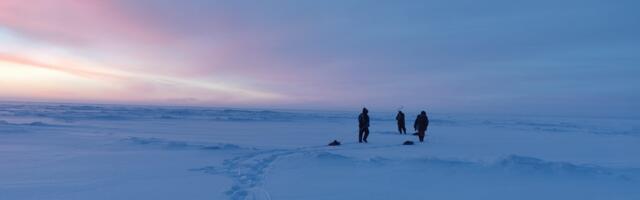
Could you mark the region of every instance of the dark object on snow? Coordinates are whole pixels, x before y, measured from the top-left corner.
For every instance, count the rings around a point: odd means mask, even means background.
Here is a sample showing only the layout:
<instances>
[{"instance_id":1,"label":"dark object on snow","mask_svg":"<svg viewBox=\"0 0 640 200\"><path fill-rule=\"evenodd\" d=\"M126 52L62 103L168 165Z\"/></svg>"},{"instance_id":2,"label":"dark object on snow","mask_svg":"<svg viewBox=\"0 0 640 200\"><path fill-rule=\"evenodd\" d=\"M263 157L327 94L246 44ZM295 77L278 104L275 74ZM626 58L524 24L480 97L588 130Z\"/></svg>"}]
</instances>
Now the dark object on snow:
<instances>
[{"instance_id":1,"label":"dark object on snow","mask_svg":"<svg viewBox=\"0 0 640 200\"><path fill-rule=\"evenodd\" d=\"M369 142L367 140L369 133L369 121L368 110L365 108L363 108L362 112L359 116L358 118L359 126L359 143L361 143L364 141L365 143Z\"/></svg>"},{"instance_id":2,"label":"dark object on snow","mask_svg":"<svg viewBox=\"0 0 640 200\"><path fill-rule=\"evenodd\" d=\"M415 133L411 134L415 136L416 136L420 133L417 132Z\"/></svg>"},{"instance_id":3,"label":"dark object on snow","mask_svg":"<svg viewBox=\"0 0 640 200\"><path fill-rule=\"evenodd\" d=\"M414 145L414 142L409 140L407 141L406 141L402 144L405 145Z\"/></svg>"},{"instance_id":4,"label":"dark object on snow","mask_svg":"<svg viewBox=\"0 0 640 200\"><path fill-rule=\"evenodd\" d=\"M406 134L405 119L405 115L402 111L398 111L398 113L396 117L397 122L398 130L400 134Z\"/></svg>"},{"instance_id":5,"label":"dark object on snow","mask_svg":"<svg viewBox=\"0 0 640 200\"><path fill-rule=\"evenodd\" d=\"M414 128L418 131L418 134L420 142L422 142L424 141L425 133L429 124L429 121L427 115L425 111L422 111L420 115L418 115L414 124Z\"/></svg>"},{"instance_id":6,"label":"dark object on snow","mask_svg":"<svg viewBox=\"0 0 640 200\"><path fill-rule=\"evenodd\" d=\"M328 146L338 146L342 144L338 141L336 140L335 140L334 141L328 144Z\"/></svg>"}]
</instances>

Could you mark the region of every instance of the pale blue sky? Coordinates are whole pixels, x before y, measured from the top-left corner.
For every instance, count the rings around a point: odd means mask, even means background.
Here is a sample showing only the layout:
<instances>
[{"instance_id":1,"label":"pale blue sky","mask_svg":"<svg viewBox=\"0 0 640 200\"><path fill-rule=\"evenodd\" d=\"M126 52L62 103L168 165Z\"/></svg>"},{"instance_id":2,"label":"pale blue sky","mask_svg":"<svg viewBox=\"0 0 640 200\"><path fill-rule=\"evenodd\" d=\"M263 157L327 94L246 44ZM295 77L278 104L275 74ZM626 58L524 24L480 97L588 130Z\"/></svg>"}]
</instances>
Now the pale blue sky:
<instances>
[{"instance_id":1,"label":"pale blue sky","mask_svg":"<svg viewBox=\"0 0 640 200\"><path fill-rule=\"evenodd\" d=\"M417 1L209 1L135 0L109 2L105 13L117 13L69 24L70 28L78 31L73 33L34 25L28 19L44 18L45 14L29 14L27 8L39 5L26 5L24 10L12 11L25 16L24 20L0 15L0 26L23 38L84 52L83 59L104 61L102 68L124 70L136 74L150 72L152 76L139 77L141 88L156 88L153 98L138 97L135 92L120 91L125 95L119 101L97 95L79 99L83 101L210 105L336 109L349 109L364 105L381 110L392 110L402 105L409 109L427 109L440 112L500 113L601 116L639 116L640 106L640 18L638 1L550 1L465 0ZM44 9L74 13L73 8L44 5ZM6 98L30 99L28 95L0 94ZM64 20L48 17L48 24L65 24ZM160 89L164 78L170 81L172 89ZM90 23L105 24L105 31L114 33L101 35L103 27L93 27ZM123 63L120 68L112 67L112 63ZM76 9L97 9L89 6ZM145 41L150 34L154 40ZM78 12L77 16L90 13Z\"/></svg>"}]
</instances>

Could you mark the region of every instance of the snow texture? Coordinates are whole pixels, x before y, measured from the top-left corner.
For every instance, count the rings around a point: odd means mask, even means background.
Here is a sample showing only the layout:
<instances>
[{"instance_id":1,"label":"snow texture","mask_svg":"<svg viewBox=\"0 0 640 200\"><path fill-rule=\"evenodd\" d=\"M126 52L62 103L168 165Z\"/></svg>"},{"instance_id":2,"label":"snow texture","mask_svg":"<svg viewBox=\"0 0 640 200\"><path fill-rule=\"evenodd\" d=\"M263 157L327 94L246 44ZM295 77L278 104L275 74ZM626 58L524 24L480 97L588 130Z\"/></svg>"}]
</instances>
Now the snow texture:
<instances>
[{"instance_id":1,"label":"snow texture","mask_svg":"<svg viewBox=\"0 0 640 200\"><path fill-rule=\"evenodd\" d=\"M417 142L416 136L396 134L394 113L371 112L371 133L368 144L357 144L357 112L333 112L185 107L2 103L0 110L0 199L308 199L640 199L640 136L639 119L578 118L477 115L457 115L430 113L431 122L425 143ZM341 146L327 146L333 140L341 141ZM402 145L406 141L414 141L415 145ZM409 117L417 114L406 111Z\"/></svg>"}]
</instances>

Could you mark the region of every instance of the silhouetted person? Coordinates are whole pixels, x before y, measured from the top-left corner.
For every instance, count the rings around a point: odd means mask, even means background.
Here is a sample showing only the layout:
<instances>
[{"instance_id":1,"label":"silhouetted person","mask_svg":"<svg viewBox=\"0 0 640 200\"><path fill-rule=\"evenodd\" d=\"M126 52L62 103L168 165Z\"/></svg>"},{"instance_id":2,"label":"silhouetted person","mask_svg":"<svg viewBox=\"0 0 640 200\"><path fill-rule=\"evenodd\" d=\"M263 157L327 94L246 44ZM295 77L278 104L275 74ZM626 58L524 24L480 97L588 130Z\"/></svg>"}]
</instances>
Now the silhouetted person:
<instances>
[{"instance_id":1,"label":"silhouetted person","mask_svg":"<svg viewBox=\"0 0 640 200\"><path fill-rule=\"evenodd\" d=\"M419 114L414 124L414 128L418 131L418 135L420 142L423 142L429 122L428 118L425 111L422 111L420 115Z\"/></svg>"},{"instance_id":2,"label":"silhouetted person","mask_svg":"<svg viewBox=\"0 0 640 200\"><path fill-rule=\"evenodd\" d=\"M369 142L367 140L369 133L369 121L368 110L365 108L363 108L362 112L359 116L358 118L359 124L359 141L361 144L364 140L365 143Z\"/></svg>"},{"instance_id":3,"label":"silhouetted person","mask_svg":"<svg viewBox=\"0 0 640 200\"><path fill-rule=\"evenodd\" d=\"M420 117L420 115L417 115L415 120L414 123L414 127L413 125L415 133L412 135L418 135L418 121Z\"/></svg>"},{"instance_id":4,"label":"silhouetted person","mask_svg":"<svg viewBox=\"0 0 640 200\"><path fill-rule=\"evenodd\" d=\"M406 134L405 119L405 115L402 111L398 111L398 113L396 117L397 122L398 130L400 133L401 134Z\"/></svg>"}]
</instances>

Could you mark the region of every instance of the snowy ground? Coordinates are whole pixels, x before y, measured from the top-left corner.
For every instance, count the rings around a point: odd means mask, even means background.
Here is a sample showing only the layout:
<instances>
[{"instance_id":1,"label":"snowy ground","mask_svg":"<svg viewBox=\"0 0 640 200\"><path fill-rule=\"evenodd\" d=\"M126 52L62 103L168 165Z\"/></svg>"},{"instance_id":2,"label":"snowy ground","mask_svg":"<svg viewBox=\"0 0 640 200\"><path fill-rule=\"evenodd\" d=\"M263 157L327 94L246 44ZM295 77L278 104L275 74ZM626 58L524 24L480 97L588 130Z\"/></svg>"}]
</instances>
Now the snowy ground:
<instances>
[{"instance_id":1,"label":"snowy ground","mask_svg":"<svg viewBox=\"0 0 640 200\"><path fill-rule=\"evenodd\" d=\"M126 106L104 106L0 103L0 199L68 200L73 199L579 199L640 199L640 119L575 119L565 118L430 114L431 124L426 143L409 146L400 145L406 140L418 140L412 136L398 135L395 131L394 113L373 113L369 144L357 144L356 122L357 108L351 113L328 112L278 111ZM342 141L344 145L337 147L325 146L334 139ZM409 125L417 113L407 113Z\"/></svg>"}]
</instances>

